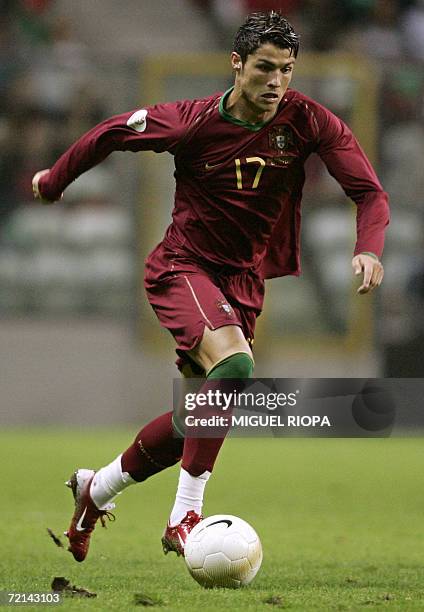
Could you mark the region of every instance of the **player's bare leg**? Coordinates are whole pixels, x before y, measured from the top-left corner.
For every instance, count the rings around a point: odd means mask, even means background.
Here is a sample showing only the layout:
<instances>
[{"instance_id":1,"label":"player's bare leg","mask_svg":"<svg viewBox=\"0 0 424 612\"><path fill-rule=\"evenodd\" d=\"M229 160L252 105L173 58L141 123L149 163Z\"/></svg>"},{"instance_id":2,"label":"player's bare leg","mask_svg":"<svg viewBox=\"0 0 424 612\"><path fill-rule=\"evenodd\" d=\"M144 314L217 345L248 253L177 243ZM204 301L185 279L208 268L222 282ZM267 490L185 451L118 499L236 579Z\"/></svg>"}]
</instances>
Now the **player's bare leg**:
<instances>
[{"instance_id":1,"label":"player's bare leg","mask_svg":"<svg viewBox=\"0 0 424 612\"><path fill-rule=\"evenodd\" d=\"M247 353L253 362L253 355L248 343L240 327L236 325L228 325L214 330L205 327L204 333L201 342L189 352L190 357L197 363L208 373L217 363L230 356L236 353Z\"/></svg>"},{"instance_id":2,"label":"player's bare leg","mask_svg":"<svg viewBox=\"0 0 424 612\"><path fill-rule=\"evenodd\" d=\"M184 445L180 474L175 503L162 539L164 552L174 551L179 555L184 554L184 547L187 536L193 528L202 518L201 514L203 502L204 490L211 473L218 454L227 433L227 429L218 437L205 438L191 437L186 437ZM253 369L253 360L251 350L240 328L234 325L230 325L212 331L206 327L202 340L197 347L190 352L190 357L206 370L206 380L200 392L206 393L209 387L215 384L218 378L242 379L250 377Z\"/></svg>"}]
</instances>

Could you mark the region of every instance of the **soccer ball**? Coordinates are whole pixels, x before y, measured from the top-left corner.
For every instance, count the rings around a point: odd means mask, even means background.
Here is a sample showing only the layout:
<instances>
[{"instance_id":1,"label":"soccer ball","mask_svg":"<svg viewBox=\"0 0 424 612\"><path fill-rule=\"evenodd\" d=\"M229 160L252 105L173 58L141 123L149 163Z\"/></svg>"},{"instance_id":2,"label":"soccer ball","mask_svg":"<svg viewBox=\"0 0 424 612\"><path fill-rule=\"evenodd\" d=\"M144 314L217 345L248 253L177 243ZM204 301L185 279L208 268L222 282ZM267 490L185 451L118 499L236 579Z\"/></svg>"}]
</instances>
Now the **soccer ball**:
<instances>
[{"instance_id":1,"label":"soccer ball","mask_svg":"<svg viewBox=\"0 0 424 612\"><path fill-rule=\"evenodd\" d=\"M230 515L214 515L203 520L195 526L187 538L184 551L186 565L193 578L202 586L206 588L220 587L237 588L249 584L257 573L261 565L263 556L261 542L255 530L245 521L238 517Z\"/></svg>"}]
</instances>

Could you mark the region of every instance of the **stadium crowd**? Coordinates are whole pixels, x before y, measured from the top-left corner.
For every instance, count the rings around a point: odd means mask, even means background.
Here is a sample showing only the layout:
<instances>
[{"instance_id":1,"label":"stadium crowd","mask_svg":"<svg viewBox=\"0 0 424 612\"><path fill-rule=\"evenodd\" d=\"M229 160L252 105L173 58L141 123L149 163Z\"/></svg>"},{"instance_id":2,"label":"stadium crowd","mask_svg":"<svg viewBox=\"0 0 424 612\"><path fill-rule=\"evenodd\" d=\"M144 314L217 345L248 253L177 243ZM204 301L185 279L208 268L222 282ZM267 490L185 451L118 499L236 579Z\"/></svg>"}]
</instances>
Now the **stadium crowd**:
<instances>
[{"instance_id":1,"label":"stadium crowd","mask_svg":"<svg viewBox=\"0 0 424 612\"><path fill-rule=\"evenodd\" d=\"M424 302L422 240L424 221L424 174L421 167L424 154L424 0L325 0L319 3L305 0L186 0L196 17L207 20L215 36L217 50L227 48L233 32L246 13L258 10L281 9L302 36L301 52L351 53L371 61L379 76L378 156L377 167L382 182L390 196L393 215L385 256L386 279L379 305L379 334L386 356L385 375L424 375L416 355L424 335L424 323L421 306ZM58 16L54 0L0 0L0 249L3 256L0 266L0 285L6 290L0 300L0 312L31 312L34 306L27 297L21 300L12 299L13 253L15 241L27 250L26 237L15 234L23 213L31 206L31 177L40 167L48 167L72 141L109 113L100 89L93 86L93 74L97 71L92 49L80 39L65 14ZM108 188L108 165L69 199L68 209L77 210L83 193L84 201L91 211L103 211L108 219L106 233L112 234L120 227L120 243L108 265L120 258L113 285L121 274L125 276L124 298L115 300L111 311L116 312L130 302L132 282L127 263L131 259L132 237L128 226L128 210L122 216L117 202L112 200ZM69 293L52 301L56 304L65 302ZM99 262L100 256L97 251L92 258ZM84 218L84 228L91 224Z\"/></svg>"}]
</instances>

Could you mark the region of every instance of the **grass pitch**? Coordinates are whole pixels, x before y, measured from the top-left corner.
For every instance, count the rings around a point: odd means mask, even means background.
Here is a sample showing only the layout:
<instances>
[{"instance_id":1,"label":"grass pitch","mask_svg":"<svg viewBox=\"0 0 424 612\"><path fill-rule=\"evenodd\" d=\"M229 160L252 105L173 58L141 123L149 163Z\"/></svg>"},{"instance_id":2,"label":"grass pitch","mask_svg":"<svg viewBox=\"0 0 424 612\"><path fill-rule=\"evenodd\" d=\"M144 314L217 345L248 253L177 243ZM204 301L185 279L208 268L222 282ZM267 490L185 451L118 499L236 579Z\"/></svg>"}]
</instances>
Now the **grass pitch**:
<instances>
[{"instance_id":1,"label":"grass pitch","mask_svg":"<svg viewBox=\"0 0 424 612\"><path fill-rule=\"evenodd\" d=\"M359 610L363 609L424 610L424 447L422 439L230 439L224 446L207 489L205 513L235 513L252 524L261 537L264 550L264 563L254 582L244 590L204 590L188 576L183 559L162 555L160 539L175 493L178 471L175 467L125 492L118 500L115 523L95 530L89 555L84 563L78 565L67 551L56 547L45 531L50 528L59 535L67 528L73 508L70 491L62 484L76 467L100 467L127 447L135 432L103 430L4 430L0 435L2 486L0 589L23 592L47 592L54 576L64 576L76 585L98 594L95 599L66 598L60 610L139 610L145 606L166 610L304 610ZM25 607L36 610L48 606Z\"/></svg>"}]
</instances>

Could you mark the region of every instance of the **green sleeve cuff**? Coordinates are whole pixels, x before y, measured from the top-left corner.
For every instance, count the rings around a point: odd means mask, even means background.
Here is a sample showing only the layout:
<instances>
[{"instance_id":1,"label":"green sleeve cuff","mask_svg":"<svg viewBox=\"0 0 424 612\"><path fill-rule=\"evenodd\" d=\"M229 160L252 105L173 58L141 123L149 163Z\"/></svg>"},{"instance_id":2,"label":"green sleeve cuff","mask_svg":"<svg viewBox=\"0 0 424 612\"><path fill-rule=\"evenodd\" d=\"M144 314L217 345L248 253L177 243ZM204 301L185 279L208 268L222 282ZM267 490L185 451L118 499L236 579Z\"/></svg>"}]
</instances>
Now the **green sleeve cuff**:
<instances>
[{"instance_id":1,"label":"green sleeve cuff","mask_svg":"<svg viewBox=\"0 0 424 612\"><path fill-rule=\"evenodd\" d=\"M371 252L362 252L358 254L360 254L367 255L377 260L378 261L379 261L379 257L375 254Z\"/></svg>"}]
</instances>

